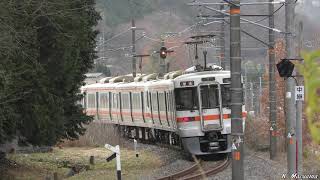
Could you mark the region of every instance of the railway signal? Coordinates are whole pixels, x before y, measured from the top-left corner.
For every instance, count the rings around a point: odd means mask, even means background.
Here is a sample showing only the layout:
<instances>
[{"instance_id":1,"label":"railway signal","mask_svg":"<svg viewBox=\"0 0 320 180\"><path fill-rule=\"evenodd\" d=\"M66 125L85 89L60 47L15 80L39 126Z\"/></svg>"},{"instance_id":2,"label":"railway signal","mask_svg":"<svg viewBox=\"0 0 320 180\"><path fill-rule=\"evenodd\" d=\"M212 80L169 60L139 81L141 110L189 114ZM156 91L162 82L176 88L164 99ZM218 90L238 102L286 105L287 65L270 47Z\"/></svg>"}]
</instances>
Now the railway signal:
<instances>
[{"instance_id":1,"label":"railway signal","mask_svg":"<svg viewBox=\"0 0 320 180\"><path fill-rule=\"evenodd\" d=\"M167 48L163 46L160 48L160 57L163 59L165 59L167 55Z\"/></svg>"},{"instance_id":2,"label":"railway signal","mask_svg":"<svg viewBox=\"0 0 320 180\"><path fill-rule=\"evenodd\" d=\"M281 59L283 60L276 65L279 73L280 77L291 77L292 75L293 70L294 68L294 64L288 60L286 59Z\"/></svg>"},{"instance_id":3,"label":"railway signal","mask_svg":"<svg viewBox=\"0 0 320 180\"><path fill-rule=\"evenodd\" d=\"M296 66L290 61L303 61L303 59L296 58L292 59L286 58L285 59L281 59L281 61L276 65L279 73L280 77L292 77L292 74L294 70L294 66Z\"/></svg>"}]
</instances>

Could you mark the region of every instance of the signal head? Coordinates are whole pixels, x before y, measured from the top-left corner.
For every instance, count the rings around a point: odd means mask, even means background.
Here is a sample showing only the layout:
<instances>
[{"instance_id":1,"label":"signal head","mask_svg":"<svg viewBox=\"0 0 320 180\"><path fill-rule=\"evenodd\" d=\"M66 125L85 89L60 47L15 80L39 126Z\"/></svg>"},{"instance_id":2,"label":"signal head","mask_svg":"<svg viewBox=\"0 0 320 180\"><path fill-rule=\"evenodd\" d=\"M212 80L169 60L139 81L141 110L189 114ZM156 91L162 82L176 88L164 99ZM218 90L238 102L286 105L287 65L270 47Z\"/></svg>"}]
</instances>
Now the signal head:
<instances>
[{"instance_id":1,"label":"signal head","mask_svg":"<svg viewBox=\"0 0 320 180\"><path fill-rule=\"evenodd\" d=\"M165 59L167 55L167 48L165 47L161 47L160 50L160 57L163 59Z\"/></svg>"}]
</instances>

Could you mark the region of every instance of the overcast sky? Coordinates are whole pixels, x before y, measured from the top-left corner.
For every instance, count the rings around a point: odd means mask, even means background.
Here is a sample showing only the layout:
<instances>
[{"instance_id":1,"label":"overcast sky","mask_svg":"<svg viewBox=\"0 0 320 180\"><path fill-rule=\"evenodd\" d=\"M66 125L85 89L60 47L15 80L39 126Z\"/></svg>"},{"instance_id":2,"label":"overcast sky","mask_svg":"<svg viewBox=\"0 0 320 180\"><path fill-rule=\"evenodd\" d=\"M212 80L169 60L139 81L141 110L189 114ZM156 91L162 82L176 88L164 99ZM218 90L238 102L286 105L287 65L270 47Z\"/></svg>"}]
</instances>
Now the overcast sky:
<instances>
[{"instance_id":1,"label":"overcast sky","mask_svg":"<svg viewBox=\"0 0 320 180\"><path fill-rule=\"evenodd\" d=\"M296 9L297 13L303 14L309 17L310 18L314 19L318 19L320 16L320 10L319 12L320 4L320 0L299 0L300 2ZM320 22L318 21L317 21L318 23Z\"/></svg>"}]
</instances>

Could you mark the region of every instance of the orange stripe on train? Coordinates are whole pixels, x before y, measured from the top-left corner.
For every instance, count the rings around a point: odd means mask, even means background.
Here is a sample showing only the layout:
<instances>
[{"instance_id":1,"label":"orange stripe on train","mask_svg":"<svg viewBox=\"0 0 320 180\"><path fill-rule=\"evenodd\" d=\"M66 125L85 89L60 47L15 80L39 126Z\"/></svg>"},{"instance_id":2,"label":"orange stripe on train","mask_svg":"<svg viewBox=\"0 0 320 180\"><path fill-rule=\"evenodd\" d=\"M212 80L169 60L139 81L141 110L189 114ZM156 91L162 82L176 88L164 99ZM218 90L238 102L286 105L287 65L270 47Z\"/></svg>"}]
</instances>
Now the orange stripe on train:
<instances>
[{"instance_id":1,"label":"orange stripe on train","mask_svg":"<svg viewBox=\"0 0 320 180\"><path fill-rule=\"evenodd\" d=\"M178 117L176 118L177 122L186 122L195 121L199 121L201 120L200 116L196 116L194 117ZM219 120L220 116L221 115L207 115L203 117L205 121L214 120ZM231 118L231 114L223 114L223 119L229 119ZM243 118L245 118L247 114L246 112L243 112L242 115Z\"/></svg>"}]
</instances>

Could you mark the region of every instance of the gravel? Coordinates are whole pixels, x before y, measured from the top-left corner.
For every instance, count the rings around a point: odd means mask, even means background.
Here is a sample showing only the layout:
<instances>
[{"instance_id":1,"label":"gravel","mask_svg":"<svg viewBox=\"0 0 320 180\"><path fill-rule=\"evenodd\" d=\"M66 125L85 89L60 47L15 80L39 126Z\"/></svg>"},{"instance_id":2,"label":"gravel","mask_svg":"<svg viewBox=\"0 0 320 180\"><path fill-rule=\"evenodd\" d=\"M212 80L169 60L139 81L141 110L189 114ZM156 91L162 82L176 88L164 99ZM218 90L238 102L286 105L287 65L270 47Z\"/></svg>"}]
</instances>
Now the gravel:
<instances>
[{"instance_id":1,"label":"gravel","mask_svg":"<svg viewBox=\"0 0 320 180\"><path fill-rule=\"evenodd\" d=\"M249 180L266 179L270 180L277 179L281 179L283 173L286 173L286 166L285 162L281 162L273 161L268 159L268 152L260 152L258 153L251 150L246 150L246 155L244 161L244 172L245 176L244 179ZM146 148L158 153L164 160L164 165L160 168L154 170L148 174L141 175L141 179L149 180L150 179L156 179L167 175L172 174L187 168L191 166L193 163L185 159L181 149L180 151L156 146L142 145ZM232 180L232 168L231 163L228 168L222 172L207 178L210 180ZM203 169L206 169L206 167L222 162L221 160L215 158L211 161L204 161L202 164Z\"/></svg>"},{"instance_id":2,"label":"gravel","mask_svg":"<svg viewBox=\"0 0 320 180\"><path fill-rule=\"evenodd\" d=\"M246 148L245 152L244 163L244 179L249 180L253 180L262 179L275 180L282 179L282 175L287 172L286 158L286 154L284 153L277 155L281 157L274 161L269 159L269 152L256 152L252 150ZM138 149L144 149L148 151L152 152L160 156L163 160L163 164L161 167L148 172L143 171L143 172L138 179L148 180L155 179L169 175L178 172L187 168L191 166L194 162L186 160L183 150L177 149L170 147L165 147L157 145L146 144L138 143ZM215 175L208 177L209 180L232 180L232 167L231 163L227 169ZM221 162L221 158L211 158L211 160L207 160L202 163L205 170L209 165L210 167ZM133 140L126 140L126 146L133 147ZM309 169L308 173L314 172Z\"/></svg>"},{"instance_id":3,"label":"gravel","mask_svg":"<svg viewBox=\"0 0 320 180\"><path fill-rule=\"evenodd\" d=\"M249 180L266 179L271 180L278 179L276 180L281 179L282 175L287 172L286 171L286 166L285 162L279 163L280 162L270 160L268 156L270 154L267 152L255 152L251 150L247 149L246 152L244 159L244 179ZM213 177L211 177L207 179L214 180L231 180L232 178L232 165L230 164L228 168L224 171L212 176Z\"/></svg>"}]
</instances>

